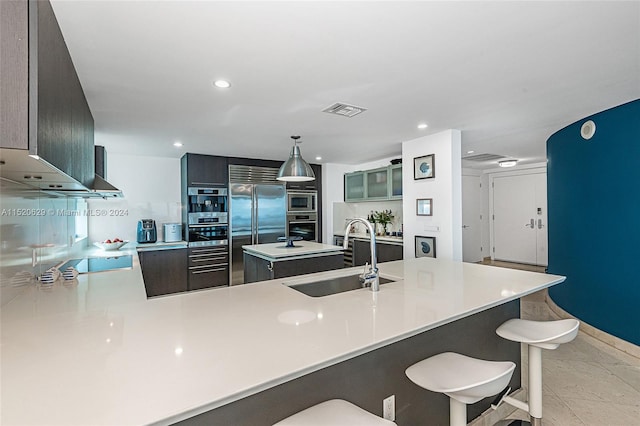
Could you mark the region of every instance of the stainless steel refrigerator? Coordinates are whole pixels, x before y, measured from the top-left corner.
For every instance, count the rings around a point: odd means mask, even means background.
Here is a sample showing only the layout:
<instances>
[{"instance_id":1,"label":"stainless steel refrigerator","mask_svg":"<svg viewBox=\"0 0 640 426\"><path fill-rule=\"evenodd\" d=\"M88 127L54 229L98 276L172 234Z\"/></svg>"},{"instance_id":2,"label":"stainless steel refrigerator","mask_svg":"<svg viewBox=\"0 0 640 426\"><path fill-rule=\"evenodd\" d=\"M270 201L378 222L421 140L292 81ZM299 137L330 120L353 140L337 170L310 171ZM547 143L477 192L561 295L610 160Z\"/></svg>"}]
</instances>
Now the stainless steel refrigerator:
<instances>
[{"instance_id":1,"label":"stainless steel refrigerator","mask_svg":"<svg viewBox=\"0 0 640 426\"><path fill-rule=\"evenodd\" d=\"M278 238L286 235L286 195L285 184L247 184L231 183L230 188L230 209L229 213L231 233L231 270L230 285L244 284L243 245L270 243L276 243Z\"/></svg>"}]
</instances>

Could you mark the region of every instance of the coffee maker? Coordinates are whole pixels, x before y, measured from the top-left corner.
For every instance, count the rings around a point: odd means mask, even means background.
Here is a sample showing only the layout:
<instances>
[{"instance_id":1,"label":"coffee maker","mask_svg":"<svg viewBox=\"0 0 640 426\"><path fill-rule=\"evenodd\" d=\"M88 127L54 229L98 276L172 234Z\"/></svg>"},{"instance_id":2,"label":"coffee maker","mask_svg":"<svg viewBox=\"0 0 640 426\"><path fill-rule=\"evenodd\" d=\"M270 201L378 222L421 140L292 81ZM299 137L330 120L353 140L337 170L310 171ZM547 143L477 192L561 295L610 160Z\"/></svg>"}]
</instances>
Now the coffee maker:
<instances>
[{"instance_id":1,"label":"coffee maker","mask_svg":"<svg viewBox=\"0 0 640 426\"><path fill-rule=\"evenodd\" d=\"M137 230L137 243L155 243L157 240L157 231L155 221L152 219L143 219L138 221Z\"/></svg>"}]
</instances>

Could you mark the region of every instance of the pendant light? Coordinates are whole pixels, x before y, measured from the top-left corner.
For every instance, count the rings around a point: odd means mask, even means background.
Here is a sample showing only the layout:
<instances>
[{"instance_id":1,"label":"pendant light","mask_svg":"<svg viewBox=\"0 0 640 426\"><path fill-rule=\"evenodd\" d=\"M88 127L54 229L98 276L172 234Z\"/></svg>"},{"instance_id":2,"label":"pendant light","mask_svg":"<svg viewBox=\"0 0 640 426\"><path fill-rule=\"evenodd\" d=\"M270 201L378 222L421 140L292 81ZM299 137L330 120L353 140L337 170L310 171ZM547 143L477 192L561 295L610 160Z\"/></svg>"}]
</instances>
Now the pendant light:
<instances>
[{"instance_id":1,"label":"pendant light","mask_svg":"<svg viewBox=\"0 0 640 426\"><path fill-rule=\"evenodd\" d=\"M289 158L280 168L278 173L277 180L284 181L290 181L294 182L315 180L315 175L309 164L301 157L300 150L297 144L300 137L296 135L291 137L294 142Z\"/></svg>"}]
</instances>

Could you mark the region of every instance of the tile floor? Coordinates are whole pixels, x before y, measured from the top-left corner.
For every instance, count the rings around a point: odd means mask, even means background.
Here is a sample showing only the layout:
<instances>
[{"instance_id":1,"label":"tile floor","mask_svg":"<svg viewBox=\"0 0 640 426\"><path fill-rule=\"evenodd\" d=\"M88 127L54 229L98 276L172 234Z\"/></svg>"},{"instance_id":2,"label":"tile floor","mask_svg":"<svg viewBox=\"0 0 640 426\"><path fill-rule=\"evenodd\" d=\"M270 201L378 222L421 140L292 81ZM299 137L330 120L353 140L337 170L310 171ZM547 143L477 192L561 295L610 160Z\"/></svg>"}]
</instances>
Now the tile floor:
<instances>
[{"instance_id":1,"label":"tile floor","mask_svg":"<svg viewBox=\"0 0 640 426\"><path fill-rule=\"evenodd\" d=\"M620 351L590 336L580 332L575 340L556 349L543 351L543 426L640 426L640 359L634 357ZM538 320L558 319L544 301L545 293L541 292L523 298L521 308L522 318ZM508 417L518 419L528 419L517 411ZM526 351L524 351L523 370L526 373ZM525 387L528 380L524 376L522 381ZM521 269L527 269L527 266L517 265ZM507 264L494 266L511 266Z\"/></svg>"}]
</instances>

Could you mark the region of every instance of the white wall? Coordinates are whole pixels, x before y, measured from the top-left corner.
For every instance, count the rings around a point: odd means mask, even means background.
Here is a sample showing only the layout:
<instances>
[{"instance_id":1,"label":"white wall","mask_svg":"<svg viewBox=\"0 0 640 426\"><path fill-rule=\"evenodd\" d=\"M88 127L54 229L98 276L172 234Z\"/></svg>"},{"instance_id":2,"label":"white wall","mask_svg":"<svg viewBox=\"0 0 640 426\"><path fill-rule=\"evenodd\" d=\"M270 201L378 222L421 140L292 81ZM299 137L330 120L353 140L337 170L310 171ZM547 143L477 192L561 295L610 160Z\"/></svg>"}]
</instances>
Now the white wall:
<instances>
[{"instance_id":1,"label":"white wall","mask_svg":"<svg viewBox=\"0 0 640 426\"><path fill-rule=\"evenodd\" d=\"M461 160L461 132L457 130L449 130L433 135L427 136L402 143L402 155L404 168L403 177L404 244L404 259L415 257L415 235L436 237L436 257L462 261L462 217ZM435 179L413 180L413 158L435 153ZM414 211L417 198L433 198L433 216L417 216Z\"/></svg>"},{"instance_id":2,"label":"white wall","mask_svg":"<svg viewBox=\"0 0 640 426\"><path fill-rule=\"evenodd\" d=\"M124 199L96 200L89 200L88 204L91 211L106 211L106 216L90 216L88 225L90 242L119 238L135 242L137 223L139 219L154 219L158 228L158 241L163 240L162 223L181 222L180 159L148 156L137 156L117 154L108 154L107 180L122 191L124 195Z\"/></svg>"}]
</instances>

